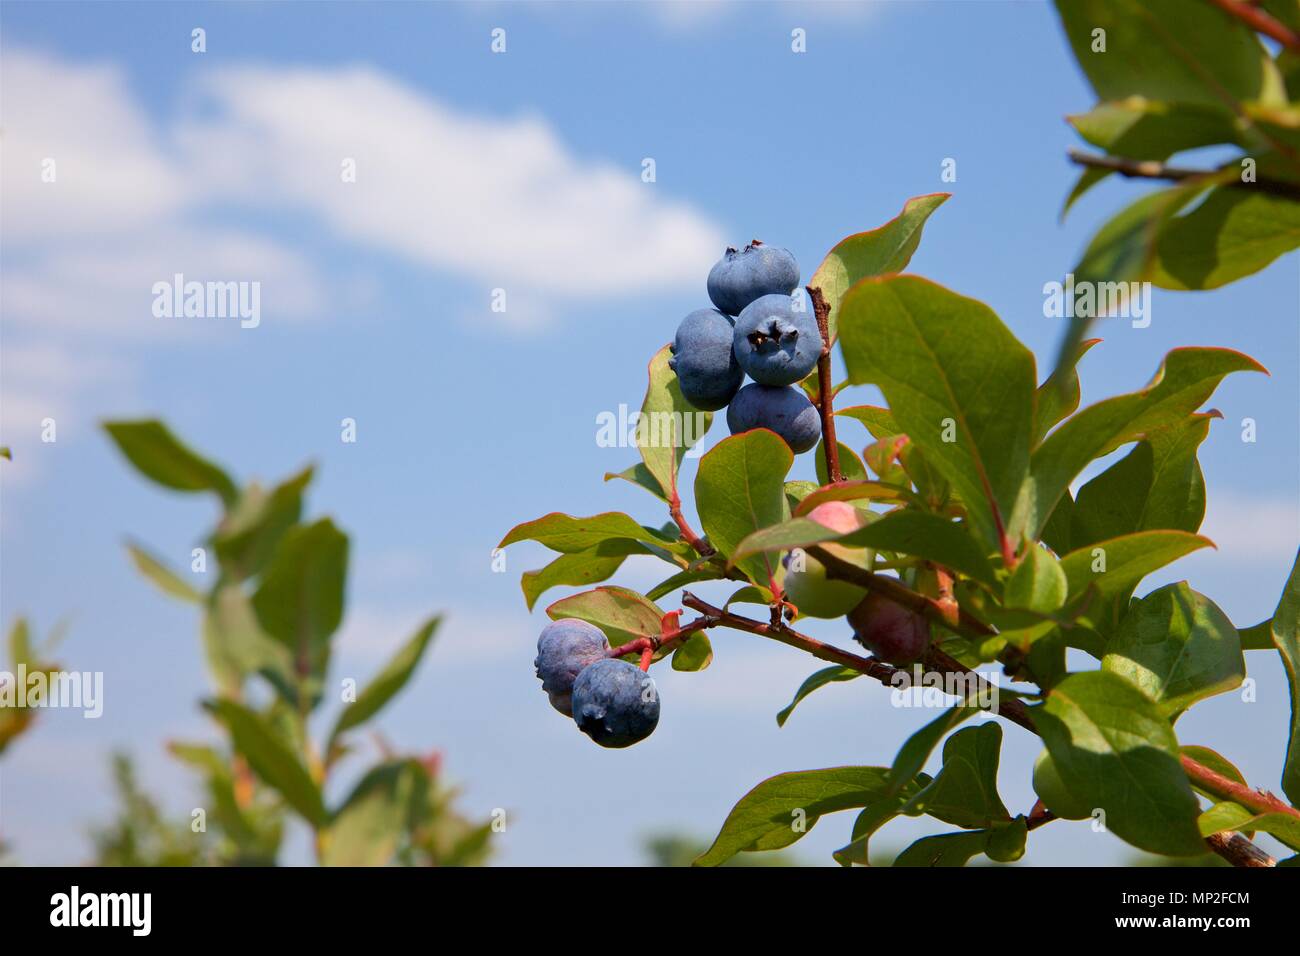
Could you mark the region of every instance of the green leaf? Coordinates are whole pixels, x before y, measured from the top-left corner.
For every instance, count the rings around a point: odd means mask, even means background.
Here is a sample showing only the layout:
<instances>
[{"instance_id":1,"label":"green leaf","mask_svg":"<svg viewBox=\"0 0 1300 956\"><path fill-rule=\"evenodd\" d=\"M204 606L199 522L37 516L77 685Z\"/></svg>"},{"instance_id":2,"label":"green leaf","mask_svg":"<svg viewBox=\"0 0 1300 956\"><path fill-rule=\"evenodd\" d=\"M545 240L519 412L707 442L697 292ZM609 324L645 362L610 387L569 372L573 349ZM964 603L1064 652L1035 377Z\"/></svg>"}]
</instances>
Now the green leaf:
<instances>
[{"instance_id":1,"label":"green leaf","mask_svg":"<svg viewBox=\"0 0 1300 956\"><path fill-rule=\"evenodd\" d=\"M896 276L859 282L845 298L841 315L842 347L851 382L877 384L884 393L898 425L923 452L929 464L950 482L964 503L977 536L992 549L1000 548L1000 534L1028 470L1035 388L1034 358L986 305L914 276Z\"/></svg>"},{"instance_id":2,"label":"green leaf","mask_svg":"<svg viewBox=\"0 0 1300 956\"><path fill-rule=\"evenodd\" d=\"M936 718L908 737L898 752L889 771L886 793L891 796L897 795L920 773L933 750L948 733L967 719L979 712L980 708L968 702L964 702L943 712Z\"/></svg>"},{"instance_id":3,"label":"green leaf","mask_svg":"<svg viewBox=\"0 0 1300 956\"><path fill-rule=\"evenodd\" d=\"M900 796L882 799L867 805L856 818L853 826L851 843L833 852L833 857L841 866L862 865L869 865L869 840L878 829L898 815L904 800Z\"/></svg>"},{"instance_id":4,"label":"green leaf","mask_svg":"<svg viewBox=\"0 0 1300 956\"><path fill-rule=\"evenodd\" d=\"M140 473L161 485L179 491L214 491L227 507L231 506L239 495L235 484L222 469L185 446L162 422L155 420L105 422L104 428L122 453Z\"/></svg>"},{"instance_id":5,"label":"green leaf","mask_svg":"<svg viewBox=\"0 0 1300 956\"><path fill-rule=\"evenodd\" d=\"M1077 366L1078 361L1101 339L1089 339L1080 343L1071 361L1060 364L1038 388L1035 397L1032 436L1032 444L1036 448L1050 430L1077 410L1081 395L1081 389Z\"/></svg>"},{"instance_id":6,"label":"green leaf","mask_svg":"<svg viewBox=\"0 0 1300 956\"><path fill-rule=\"evenodd\" d=\"M1233 802L1219 802L1202 813L1198 821L1200 831L1205 837L1225 831L1239 831L1247 833L1258 831L1267 832L1292 849L1300 849L1300 817L1280 812L1257 814Z\"/></svg>"},{"instance_id":7,"label":"green leaf","mask_svg":"<svg viewBox=\"0 0 1300 956\"><path fill-rule=\"evenodd\" d=\"M836 415L855 419L861 422L868 430L874 438L879 439L899 434L901 431L889 409L870 405L861 405L842 408L835 410Z\"/></svg>"},{"instance_id":8,"label":"green leaf","mask_svg":"<svg viewBox=\"0 0 1300 956\"><path fill-rule=\"evenodd\" d=\"M1210 3L1187 3L1182 0L1057 0L1056 5L1074 54L1100 99L1117 100L1136 95L1152 100L1221 108L1235 101L1258 100L1278 96L1280 82L1266 52L1252 31ZM1104 30L1104 49L1094 47L1094 30Z\"/></svg>"},{"instance_id":9,"label":"green leaf","mask_svg":"<svg viewBox=\"0 0 1300 956\"><path fill-rule=\"evenodd\" d=\"M601 628L613 647L644 637L658 637L664 612L651 601L636 592L621 587L603 586L559 600L545 610L551 621L574 617Z\"/></svg>"},{"instance_id":10,"label":"green leaf","mask_svg":"<svg viewBox=\"0 0 1300 956\"><path fill-rule=\"evenodd\" d=\"M1125 457L1081 487L1071 514L1071 542L1076 549L1104 539L1144 530L1166 529L1194 532L1199 528L1205 512L1205 484L1197 459L1197 450L1208 434L1209 422L1218 413L1193 416L1152 432Z\"/></svg>"},{"instance_id":11,"label":"green leaf","mask_svg":"<svg viewBox=\"0 0 1300 956\"><path fill-rule=\"evenodd\" d=\"M411 678L441 622L441 616L434 616L424 622L388 663L341 713L330 736L326 749L328 755L338 738L345 732L365 723L386 706L390 700L399 693Z\"/></svg>"},{"instance_id":12,"label":"green leaf","mask_svg":"<svg viewBox=\"0 0 1300 956\"><path fill-rule=\"evenodd\" d=\"M682 395L675 375L669 367L670 347L666 345L652 357L648 367L649 381L636 432L636 444L646 467L660 485L667 500L677 495L678 474L682 460L689 448L703 438L712 422L712 414L695 409Z\"/></svg>"},{"instance_id":13,"label":"green leaf","mask_svg":"<svg viewBox=\"0 0 1300 956\"><path fill-rule=\"evenodd\" d=\"M307 467L298 474L273 488L269 494L254 483L249 485L220 523L213 537L213 543L222 565L235 571L235 576L241 578L253 575L264 567L285 535L301 519L303 491L313 478L313 468Z\"/></svg>"},{"instance_id":14,"label":"green leaf","mask_svg":"<svg viewBox=\"0 0 1300 956\"><path fill-rule=\"evenodd\" d=\"M1139 391L1109 398L1078 412L1054 430L1032 454L1031 475L1021 492L1011 526L1014 533L1037 538L1060 497L1089 462L1158 429L1185 419L1206 401L1224 377L1235 371L1264 371L1263 367L1247 356L1229 349L1181 348L1170 351L1151 384Z\"/></svg>"},{"instance_id":15,"label":"green leaf","mask_svg":"<svg viewBox=\"0 0 1300 956\"><path fill-rule=\"evenodd\" d=\"M773 593L769 588L759 585L745 585L738 589L729 596L723 606L726 611L736 604L749 604L769 606L775 602Z\"/></svg>"},{"instance_id":16,"label":"green leaf","mask_svg":"<svg viewBox=\"0 0 1300 956\"><path fill-rule=\"evenodd\" d=\"M777 726L783 726L798 704L811 693L830 683L848 681L861 676L860 672L854 669L836 665L816 671L805 680L798 689L790 703L776 715Z\"/></svg>"},{"instance_id":17,"label":"green leaf","mask_svg":"<svg viewBox=\"0 0 1300 956\"><path fill-rule=\"evenodd\" d=\"M951 196L947 192L909 198L899 215L877 229L849 236L834 247L816 270L808 284L812 288L820 288L830 308L829 329L832 342L836 337L841 303L850 288L864 278L900 272L907 266L919 243L924 226L930 215Z\"/></svg>"},{"instance_id":18,"label":"green leaf","mask_svg":"<svg viewBox=\"0 0 1300 956\"><path fill-rule=\"evenodd\" d=\"M1111 597L1135 586L1148 574L1194 551L1213 545L1210 540L1201 536L1177 531L1147 531L1106 540L1070 552L1061 558L1060 564L1068 582L1070 600L1079 597L1091 585L1095 586L1099 595L1104 598Z\"/></svg>"},{"instance_id":19,"label":"green leaf","mask_svg":"<svg viewBox=\"0 0 1300 956\"><path fill-rule=\"evenodd\" d=\"M963 867L976 855L984 853L1001 862L1011 862L1023 855L1027 832L1026 824L1023 818L1018 818L1009 827L993 830L980 829L920 838L905 849L893 862L893 867Z\"/></svg>"},{"instance_id":20,"label":"green leaf","mask_svg":"<svg viewBox=\"0 0 1300 956\"><path fill-rule=\"evenodd\" d=\"M1293 805L1300 805L1300 552L1298 554L1272 621L1273 640L1281 656L1289 682L1291 702L1291 727L1281 783L1284 792Z\"/></svg>"},{"instance_id":21,"label":"green leaf","mask_svg":"<svg viewBox=\"0 0 1300 956\"><path fill-rule=\"evenodd\" d=\"M1205 849L1195 822L1200 808L1179 762L1178 743L1169 724L1156 707L1142 692L1118 675L1102 670L1071 674L1050 690L1043 704L1031 708L1032 720L1045 742L1061 781L1081 804L1105 810L1105 826L1130 844L1150 852L1173 856L1200 855Z\"/></svg>"},{"instance_id":22,"label":"green leaf","mask_svg":"<svg viewBox=\"0 0 1300 956\"><path fill-rule=\"evenodd\" d=\"M672 669L676 671L692 672L704 670L710 665L713 659L713 652L710 640L704 632L693 635L673 652L671 663Z\"/></svg>"},{"instance_id":23,"label":"green leaf","mask_svg":"<svg viewBox=\"0 0 1300 956\"><path fill-rule=\"evenodd\" d=\"M1198 700L1239 687L1245 676L1245 666L1236 629L1213 602L1181 582L1159 588L1131 606L1120 625L1107 644L1102 668L1127 679L1156 703L1161 713L1172 720Z\"/></svg>"},{"instance_id":24,"label":"green leaf","mask_svg":"<svg viewBox=\"0 0 1300 956\"><path fill-rule=\"evenodd\" d=\"M1004 603L1009 607L1027 609L1047 614L1060 609L1064 604L1067 596L1068 582L1059 561L1043 548L1032 544L1025 551L1020 562L1007 580Z\"/></svg>"},{"instance_id":25,"label":"green leaf","mask_svg":"<svg viewBox=\"0 0 1300 956\"><path fill-rule=\"evenodd\" d=\"M730 556L743 539L758 529L780 523L785 516L783 482L793 462L793 454L783 440L770 430L757 429L724 439L701 458L695 483L695 497L701 523L710 542L723 556ZM767 585L775 574L775 564L766 554L759 554L733 563L755 584Z\"/></svg>"},{"instance_id":26,"label":"green leaf","mask_svg":"<svg viewBox=\"0 0 1300 956\"><path fill-rule=\"evenodd\" d=\"M724 576L713 566L708 566L695 570L686 570L673 575L650 590L645 595L650 601L656 601L678 589L700 581L717 580Z\"/></svg>"},{"instance_id":27,"label":"green leaf","mask_svg":"<svg viewBox=\"0 0 1300 956\"><path fill-rule=\"evenodd\" d=\"M606 580L614 575L629 555L651 553L638 542L627 539L609 539L586 551L562 554L541 569L524 572L520 581L528 609L532 610L539 596L554 587L569 585L590 585Z\"/></svg>"},{"instance_id":28,"label":"green leaf","mask_svg":"<svg viewBox=\"0 0 1300 956\"><path fill-rule=\"evenodd\" d=\"M267 667L288 668L289 652L261 629L249 597L237 583L222 584L210 594L202 625L202 635L208 665L218 685L226 694L237 696L245 677Z\"/></svg>"},{"instance_id":29,"label":"green leaf","mask_svg":"<svg viewBox=\"0 0 1300 956\"><path fill-rule=\"evenodd\" d=\"M658 480L643 462L639 462L621 472L615 473L607 473L603 476L605 481L616 479L625 480L644 488L665 502L668 500Z\"/></svg>"},{"instance_id":30,"label":"green leaf","mask_svg":"<svg viewBox=\"0 0 1300 956\"><path fill-rule=\"evenodd\" d=\"M1247 186L1225 187L1212 190L1205 201L1185 215L1169 220L1160 234L1156 249L1156 267L1151 280L1162 288L1185 290L1213 289L1260 271L1283 254L1300 246L1300 203L1254 190Z\"/></svg>"},{"instance_id":31,"label":"green leaf","mask_svg":"<svg viewBox=\"0 0 1300 956\"><path fill-rule=\"evenodd\" d=\"M247 759L249 765L265 783L273 788L300 814L311 824L318 827L325 825L327 818L320 791L297 755L276 734L263 716L232 700L224 699L204 702L204 707L229 730L234 749Z\"/></svg>"},{"instance_id":32,"label":"green leaf","mask_svg":"<svg viewBox=\"0 0 1300 956\"><path fill-rule=\"evenodd\" d=\"M998 724L992 721L955 732L945 743L943 753L943 766L938 775L902 808L902 812L911 815L928 814L947 823L969 829L990 827L998 823L1010 822L1011 818L997 792L997 778L1002 732Z\"/></svg>"},{"instance_id":33,"label":"green leaf","mask_svg":"<svg viewBox=\"0 0 1300 956\"><path fill-rule=\"evenodd\" d=\"M608 541L629 541L653 544L661 547L673 542L657 532L638 524L628 515L618 512L608 512L588 517L576 517L554 512L537 519L517 525L502 540L498 547L503 548L518 541L533 540L559 553L574 554L588 551Z\"/></svg>"},{"instance_id":34,"label":"green leaf","mask_svg":"<svg viewBox=\"0 0 1300 956\"><path fill-rule=\"evenodd\" d=\"M424 796L425 784L412 761L402 760L382 764L369 771L357 785L331 821L323 845L321 865L365 867L386 865L393 859L409 828L416 801Z\"/></svg>"},{"instance_id":35,"label":"green leaf","mask_svg":"<svg viewBox=\"0 0 1300 956\"><path fill-rule=\"evenodd\" d=\"M909 500L912 496L898 486L869 480L867 481L848 481L818 488L816 486L801 499L794 511L796 517L805 517L817 506L828 501L882 501L895 502Z\"/></svg>"},{"instance_id":36,"label":"green leaf","mask_svg":"<svg viewBox=\"0 0 1300 956\"><path fill-rule=\"evenodd\" d=\"M1242 650L1266 650L1271 651L1275 649L1272 634L1272 620L1271 618L1246 628L1238 630Z\"/></svg>"},{"instance_id":37,"label":"green leaf","mask_svg":"<svg viewBox=\"0 0 1300 956\"><path fill-rule=\"evenodd\" d=\"M1191 745L1180 746L1180 753L1225 777L1243 785L1247 783L1243 775L1238 768L1216 751L1206 747ZM1194 790L1212 800L1216 799L1214 795L1200 789L1193 784Z\"/></svg>"},{"instance_id":38,"label":"green leaf","mask_svg":"<svg viewBox=\"0 0 1300 956\"><path fill-rule=\"evenodd\" d=\"M868 478L867 471L860 457L849 447L841 442L837 442L838 454L840 469L843 480L864 480ZM826 485L830 483L830 478L826 468L825 455L825 443L824 439L818 443L815 450L814 465L819 484Z\"/></svg>"},{"instance_id":39,"label":"green leaf","mask_svg":"<svg viewBox=\"0 0 1300 956\"><path fill-rule=\"evenodd\" d=\"M188 584L175 572L166 566L164 562L141 546L133 543L127 543L127 550L138 571L146 577L165 593L191 603L200 603L203 599L201 593Z\"/></svg>"},{"instance_id":40,"label":"green leaf","mask_svg":"<svg viewBox=\"0 0 1300 956\"><path fill-rule=\"evenodd\" d=\"M1136 160L1164 160L1181 151L1222 143L1243 145L1231 112L1220 103L1212 106L1157 101L1135 96L1123 100L1098 104L1090 112L1067 117L1068 121L1085 140L1113 155Z\"/></svg>"},{"instance_id":41,"label":"green leaf","mask_svg":"<svg viewBox=\"0 0 1300 956\"><path fill-rule=\"evenodd\" d=\"M764 780L742 798L729 813L711 847L694 862L694 866L718 866L739 852L779 849L796 842L826 813L864 807L882 798L886 771L878 767L836 767L824 769L785 773Z\"/></svg>"},{"instance_id":42,"label":"green leaf","mask_svg":"<svg viewBox=\"0 0 1300 956\"><path fill-rule=\"evenodd\" d=\"M286 533L263 575L252 602L261 627L295 655L299 677L305 676L304 669L309 666L312 674L322 673L329 657L329 640L342 621L349 545L347 536L336 527L330 519L324 518L310 525L298 525Z\"/></svg>"}]
</instances>

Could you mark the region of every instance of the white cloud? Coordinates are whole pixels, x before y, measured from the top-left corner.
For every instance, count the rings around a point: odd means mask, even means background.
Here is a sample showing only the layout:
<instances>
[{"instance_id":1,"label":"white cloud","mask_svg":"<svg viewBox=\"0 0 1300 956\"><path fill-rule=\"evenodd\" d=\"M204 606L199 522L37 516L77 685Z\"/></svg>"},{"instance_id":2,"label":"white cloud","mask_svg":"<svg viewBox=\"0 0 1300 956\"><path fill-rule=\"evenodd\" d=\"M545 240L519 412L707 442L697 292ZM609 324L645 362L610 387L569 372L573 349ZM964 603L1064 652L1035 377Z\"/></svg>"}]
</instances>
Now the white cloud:
<instances>
[{"instance_id":1,"label":"white cloud","mask_svg":"<svg viewBox=\"0 0 1300 956\"><path fill-rule=\"evenodd\" d=\"M322 218L339 235L493 287L518 287L525 296L584 298L616 296L697 281L724 244L720 230L686 205L667 200L659 185L641 183L639 172L576 156L540 117L490 118L459 111L366 67L344 70L231 69L208 76L201 85L212 107L183 125L177 134L203 179L231 199L296 206ZM343 182L343 163L355 160L356 182Z\"/></svg>"},{"instance_id":2,"label":"white cloud","mask_svg":"<svg viewBox=\"0 0 1300 956\"><path fill-rule=\"evenodd\" d=\"M1206 517L1200 532L1211 539L1218 548L1218 558L1235 564L1274 567L1294 561L1300 538L1300 500L1295 497L1246 497L1230 491L1216 491L1208 496Z\"/></svg>"}]
</instances>

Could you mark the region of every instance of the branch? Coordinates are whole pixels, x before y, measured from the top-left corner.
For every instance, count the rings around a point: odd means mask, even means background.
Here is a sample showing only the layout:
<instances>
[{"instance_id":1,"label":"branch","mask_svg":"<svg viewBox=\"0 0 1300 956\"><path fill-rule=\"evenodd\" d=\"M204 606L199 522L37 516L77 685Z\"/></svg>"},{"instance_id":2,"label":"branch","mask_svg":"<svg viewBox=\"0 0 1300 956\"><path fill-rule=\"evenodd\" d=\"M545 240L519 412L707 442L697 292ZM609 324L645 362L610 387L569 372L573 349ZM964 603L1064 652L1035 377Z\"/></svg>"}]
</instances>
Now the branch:
<instances>
[{"instance_id":1,"label":"branch","mask_svg":"<svg viewBox=\"0 0 1300 956\"><path fill-rule=\"evenodd\" d=\"M813 304L815 316L822 340L822 348L817 362L818 382L818 405L821 419L823 443L829 483L838 483L843 480L838 457L838 443L836 438L833 407L834 395L831 364L832 346L828 323L830 308L823 295L821 289L809 286L806 290Z\"/></svg>"},{"instance_id":2,"label":"branch","mask_svg":"<svg viewBox=\"0 0 1300 956\"><path fill-rule=\"evenodd\" d=\"M1170 166L1161 161L1149 160L1134 160L1129 158L1094 154L1072 148L1066 151L1069 159L1077 165L1111 171L1129 178L1148 179L1180 182L1211 177L1223 171L1226 167L1215 169L1197 169ZM1300 186L1281 180L1259 177L1253 182L1245 182L1237 178L1221 184L1231 188L1249 188L1294 201L1300 201Z\"/></svg>"},{"instance_id":3,"label":"branch","mask_svg":"<svg viewBox=\"0 0 1300 956\"><path fill-rule=\"evenodd\" d=\"M720 609L684 591L681 604L705 615L681 629L682 633L715 626L724 626L766 637L802 650L821 660L847 667L889 686L900 669L871 658L865 658L824 643L784 625L775 626ZM1300 814L1276 798L1225 778L1184 755L1180 762L1189 776L1200 788L1259 812L1287 812L1294 815ZM1273 866L1275 861L1244 836L1236 833L1229 835L1217 834L1205 839L1210 849L1238 867ZM990 684L981 676L936 647L930 647L921 662L930 672L961 674L975 677L981 692ZM1034 734L1038 734L1028 709L1019 699L998 696L997 714ZM1050 810L1038 814L1037 826L1050 821ZM927 601L925 597L896 584L903 593ZM899 597L892 587L880 592L896 601ZM862 572L878 582L891 580ZM899 600L907 607L915 602Z\"/></svg>"},{"instance_id":4,"label":"branch","mask_svg":"<svg viewBox=\"0 0 1300 956\"><path fill-rule=\"evenodd\" d=\"M1254 31L1265 35L1279 43L1283 47L1294 52L1300 53L1300 36L1262 9L1236 0L1209 0L1228 15L1240 21Z\"/></svg>"},{"instance_id":5,"label":"branch","mask_svg":"<svg viewBox=\"0 0 1300 956\"><path fill-rule=\"evenodd\" d=\"M964 637L979 638L996 636L997 631L963 610L958 610L956 623L950 623L951 611L946 604L911 590L894 578L875 574L835 555L819 545L805 548L805 553L824 565L828 577L848 582L880 595L941 625Z\"/></svg>"}]
</instances>

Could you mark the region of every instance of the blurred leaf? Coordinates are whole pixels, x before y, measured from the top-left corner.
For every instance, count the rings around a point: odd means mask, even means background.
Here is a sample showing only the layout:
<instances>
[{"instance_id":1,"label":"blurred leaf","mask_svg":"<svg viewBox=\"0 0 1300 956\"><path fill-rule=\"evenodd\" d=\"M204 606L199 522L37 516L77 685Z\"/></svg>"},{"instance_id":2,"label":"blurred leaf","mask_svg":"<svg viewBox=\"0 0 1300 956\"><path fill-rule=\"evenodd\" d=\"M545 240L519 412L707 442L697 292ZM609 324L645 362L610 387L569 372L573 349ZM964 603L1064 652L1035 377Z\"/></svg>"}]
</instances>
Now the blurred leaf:
<instances>
[{"instance_id":1,"label":"blurred leaf","mask_svg":"<svg viewBox=\"0 0 1300 956\"><path fill-rule=\"evenodd\" d=\"M1243 145L1232 113L1221 103L1207 106L1180 102L1166 102L1135 96L1112 102L1100 103L1087 113L1066 117L1083 139L1113 155L1136 160L1164 160L1181 151L1222 143Z\"/></svg>"},{"instance_id":2,"label":"blurred leaf","mask_svg":"<svg viewBox=\"0 0 1300 956\"><path fill-rule=\"evenodd\" d=\"M1187 3L1183 0L1057 0L1056 6L1076 58L1101 100L1118 100L1138 95L1153 100L1222 108L1238 101L1271 99L1280 95L1280 80L1263 46L1250 29L1209 3ZM1104 48L1094 50L1095 30L1104 30Z\"/></svg>"},{"instance_id":3,"label":"blurred leaf","mask_svg":"<svg viewBox=\"0 0 1300 956\"><path fill-rule=\"evenodd\" d=\"M927 814L950 824L970 829L990 827L997 823L1009 822L1011 818L997 792L997 774L1002 736L1001 728L995 721L959 730L948 738L943 748L943 767L933 780L903 806L902 812L909 815Z\"/></svg>"},{"instance_id":4,"label":"blurred leaf","mask_svg":"<svg viewBox=\"0 0 1300 956\"><path fill-rule=\"evenodd\" d=\"M914 276L896 276L859 282L845 298L841 315L842 347L851 382L879 385L898 425L922 451L930 465L951 483L965 505L975 534L992 550L1000 547L1000 529L1009 516L1028 469L1035 381L1034 358L986 305Z\"/></svg>"},{"instance_id":5,"label":"blurred leaf","mask_svg":"<svg viewBox=\"0 0 1300 956\"><path fill-rule=\"evenodd\" d=\"M262 628L294 654L299 677L322 672L329 657L329 640L342 621L349 545L347 537L327 517L309 525L296 526L286 533L271 560L252 599L253 606Z\"/></svg>"},{"instance_id":6,"label":"blurred leaf","mask_svg":"<svg viewBox=\"0 0 1300 956\"><path fill-rule=\"evenodd\" d=\"M828 322L831 342L838 336L839 313L843 298L851 287L864 278L899 272L906 268L919 243L924 226L930 215L951 196L947 193L937 193L909 198L898 216L876 229L850 236L838 243L828 254L808 282L809 288L820 288L830 309Z\"/></svg>"},{"instance_id":7,"label":"blurred leaf","mask_svg":"<svg viewBox=\"0 0 1300 956\"><path fill-rule=\"evenodd\" d=\"M207 661L219 688L226 696L238 696L245 677L266 667L288 666L289 653L261 629L249 599L238 584L220 585L209 597L202 625L202 635Z\"/></svg>"},{"instance_id":8,"label":"blurred leaf","mask_svg":"<svg viewBox=\"0 0 1300 956\"><path fill-rule=\"evenodd\" d=\"M1132 605L1119 628L1108 642L1102 668L1125 678L1153 700L1162 714L1172 720L1197 701L1239 687L1246 674L1236 629L1213 602L1181 582L1159 588Z\"/></svg>"},{"instance_id":9,"label":"blurred leaf","mask_svg":"<svg viewBox=\"0 0 1300 956\"><path fill-rule=\"evenodd\" d=\"M237 578L248 577L262 570L287 531L299 522L302 509L302 495L313 476L313 467L307 467L293 477L273 488L269 494L255 484L250 484L220 523L213 537L213 543L223 567L233 569Z\"/></svg>"},{"instance_id":10,"label":"blurred leaf","mask_svg":"<svg viewBox=\"0 0 1300 956\"><path fill-rule=\"evenodd\" d=\"M320 791L297 756L276 734L263 716L232 700L211 700L204 703L205 708L229 730L235 750L246 758L250 766L264 782L280 793L288 803L313 826L325 826L327 818Z\"/></svg>"},{"instance_id":11,"label":"blurred leaf","mask_svg":"<svg viewBox=\"0 0 1300 956\"><path fill-rule=\"evenodd\" d=\"M225 472L181 443L162 422L154 420L107 422L103 426L119 449L139 472L159 484L180 491L214 491L227 507L233 505L238 495L237 487Z\"/></svg>"},{"instance_id":12,"label":"blurred leaf","mask_svg":"<svg viewBox=\"0 0 1300 956\"><path fill-rule=\"evenodd\" d=\"M1229 349L1181 348L1170 351L1152 382L1142 390L1106 399L1078 412L1053 431L1033 453L1030 476L1020 494L1012 524L1013 533L1037 537L1059 499L1089 462L1153 431L1186 418L1205 402L1225 376L1236 371L1264 371L1263 367L1249 357Z\"/></svg>"},{"instance_id":13,"label":"blurred leaf","mask_svg":"<svg viewBox=\"0 0 1300 956\"><path fill-rule=\"evenodd\" d=\"M609 586L603 586L556 601L545 610L551 620L576 618L595 625L604 632L613 647L644 637L658 637L664 612L651 601L631 590Z\"/></svg>"},{"instance_id":14,"label":"blurred leaf","mask_svg":"<svg viewBox=\"0 0 1300 956\"><path fill-rule=\"evenodd\" d=\"M336 740L344 733L366 722L386 706L390 700L400 692L411 678L441 622L441 616L435 616L425 621L384 667L342 712L332 732L325 753L330 753Z\"/></svg>"},{"instance_id":15,"label":"blurred leaf","mask_svg":"<svg viewBox=\"0 0 1300 956\"><path fill-rule=\"evenodd\" d=\"M696 506L705 532L710 542L723 557L730 557L742 540L758 529L780 523L785 516L784 481L793 461L793 454L783 440L770 430L757 429L726 438L704 455L700 462L695 483ZM733 562L755 584L766 585L776 574L775 562L764 553Z\"/></svg>"},{"instance_id":16,"label":"blurred leaf","mask_svg":"<svg viewBox=\"0 0 1300 956\"><path fill-rule=\"evenodd\" d=\"M1185 215L1171 219L1163 228L1156 247L1157 262L1152 281L1159 287L1171 289L1213 289L1259 271L1283 254L1300 246L1300 203L1251 189L1248 185L1234 188L1223 187L1213 190L1205 201Z\"/></svg>"},{"instance_id":17,"label":"blurred leaf","mask_svg":"<svg viewBox=\"0 0 1300 956\"><path fill-rule=\"evenodd\" d=\"M383 866L391 861L410 827L414 801L420 793L420 780L409 759L382 764L369 771L357 785L330 823L325 840L321 863L326 866Z\"/></svg>"},{"instance_id":18,"label":"blurred leaf","mask_svg":"<svg viewBox=\"0 0 1300 956\"><path fill-rule=\"evenodd\" d=\"M776 715L777 726L783 726L795 708L803 699L816 690L830 683L852 680L860 676L860 672L851 668L836 665L816 671L803 682L796 692L791 702Z\"/></svg>"},{"instance_id":19,"label":"blurred leaf","mask_svg":"<svg viewBox=\"0 0 1300 956\"><path fill-rule=\"evenodd\" d=\"M819 770L784 773L764 780L743 797L730 812L710 849L695 861L694 866L717 866L739 852L778 849L794 843L813 827L822 814L864 807L883 798L885 769L877 767L836 767Z\"/></svg>"},{"instance_id":20,"label":"blurred leaf","mask_svg":"<svg viewBox=\"0 0 1300 956\"><path fill-rule=\"evenodd\" d=\"M132 543L127 543L127 550L137 569L163 592L177 598L193 603L200 603L203 598L200 593L181 578L158 558L139 545Z\"/></svg>"},{"instance_id":21,"label":"blurred leaf","mask_svg":"<svg viewBox=\"0 0 1300 956\"><path fill-rule=\"evenodd\" d=\"M1246 628L1238 630L1242 650L1267 650L1271 651L1275 649L1272 634L1272 620L1271 618Z\"/></svg>"},{"instance_id":22,"label":"blurred leaf","mask_svg":"<svg viewBox=\"0 0 1300 956\"><path fill-rule=\"evenodd\" d=\"M35 655L30 632L30 625L25 617L17 617L10 630L8 638L8 647L10 662L15 670L20 667L32 668L36 664Z\"/></svg>"},{"instance_id":23,"label":"blurred leaf","mask_svg":"<svg viewBox=\"0 0 1300 956\"><path fill-rule=\"evenodd\" d=\"M1272 621L1273 640L1281 656L1288 677L1291 702L1291 726L1281 782L1283 791L1293 805L1300 805L1300 553L1298 553Z\"/></svg>"},{"instance_id":24,"label":"blurred leaf","mask_svg":"<svg viewBox=\"0 0 1300 956\"><path fill-rule=\"evenodd\" d=\"M1118 675L1105 671L1089 671L1070 675L1050 690L1043 704L1031 708L1032 720L1045 742L1062 783L1082 805L1104 809L1106 828L1136 847L1172 856L1188 856L1203 853L1203 843L1196 825L1199 806L1179 762L1178 745L1172 729L1156 707L1140 690Z\"/></svg>"}]
</instances>

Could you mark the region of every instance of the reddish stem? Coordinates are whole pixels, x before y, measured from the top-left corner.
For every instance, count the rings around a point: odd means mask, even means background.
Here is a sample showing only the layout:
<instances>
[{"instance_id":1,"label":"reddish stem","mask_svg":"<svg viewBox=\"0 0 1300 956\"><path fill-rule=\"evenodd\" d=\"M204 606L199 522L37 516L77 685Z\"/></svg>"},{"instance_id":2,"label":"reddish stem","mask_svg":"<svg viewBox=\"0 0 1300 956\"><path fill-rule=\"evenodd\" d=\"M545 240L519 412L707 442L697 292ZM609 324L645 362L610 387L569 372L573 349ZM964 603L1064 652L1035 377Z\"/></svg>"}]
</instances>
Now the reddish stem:
<instances>
[{"instance_id":1,"label":"reddish stem","mask_svg":"<svg viewBox=\"0 0 1300 956\"><path fill-rule=\"evenodd\" d=\"M715 549L696 534L682 514L680 496L674 491L669 501L669 514L679 529L682 537L701 557L709 557L715 554Z\"/></svg>"},{"instance_id":2,"label":"reddish stem","mask_svg":"<svg viewBox=\"0 0 1300 956\"><path fill-rule=\"evenodd\" d=\"M832 346L829 330L829 319L830 307L819 288L805 287L813 305L815 317L822 340L822 349L817 362L818 382L818 405L821 419L823 442L828 477L831 484L843 481L838 455L838 443L836 438L833 407L834 395L831 364Z\"/></svg>"},{"instance_id":3,"label":"reddish stem","mask_svg":"<svg viewBox=\"0 0 1300 956\"><path fill-rule=\"evenodd\" d=\"M1226 13L1242 22L1251 29L1267 36L1276 41L1284 47L1295 52L1300 52L1300 36L1284 24L1277 20L1264 10L1252 5L1234 0L1209 0Z\"/></svg>"}]
</instances>

